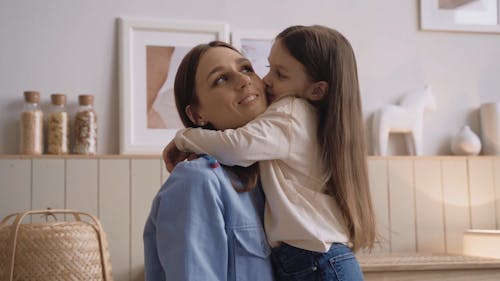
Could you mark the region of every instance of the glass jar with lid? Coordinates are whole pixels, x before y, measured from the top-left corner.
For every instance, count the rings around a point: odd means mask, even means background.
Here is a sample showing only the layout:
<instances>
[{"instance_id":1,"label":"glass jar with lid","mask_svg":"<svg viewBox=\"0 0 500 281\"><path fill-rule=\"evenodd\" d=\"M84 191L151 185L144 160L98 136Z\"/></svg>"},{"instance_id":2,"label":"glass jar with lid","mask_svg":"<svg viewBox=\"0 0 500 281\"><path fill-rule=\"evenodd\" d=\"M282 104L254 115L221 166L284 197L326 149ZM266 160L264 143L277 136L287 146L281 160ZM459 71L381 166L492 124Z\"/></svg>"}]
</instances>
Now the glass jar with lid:
<instances>
[{"instance_id":1,"label":"glass jar with lid","mask_svg":"<svg viewBox=\"0 0 500 281\"><path fill-rule=\"evenodd\" d=\"M94 95L79 95L79 106L77 111L75 115L74 126L74 133L75 137L74 148L73 152L76 154L84 154L89 155L96 154L97 150L97 116L93 106L94 100Z\"/></svg>"},{"instance_id":2,"label":"glass jar with lid","mask_svg":"<svg viewBox=\"0 0 500 281\"><path fill-rule=\"evenodd\" d=\"M24 91L24 103L20 119L20 154L28 154L35 155L43 153L43 113L39 105L40 93L36 91Z\"/></svg>"},{"instance_id":3,"label":"glass jar with lid","mask_svg":"<svg viewBox=\"0 0 500 281\"><path fill-rule=\"evenodd\" d=\"M69 144L69 121L68 114L66 108L66 95L62 94L51 94L51 105L47 115L47 153L52 154L68 154Z\"/></svg>"}]
</instances>

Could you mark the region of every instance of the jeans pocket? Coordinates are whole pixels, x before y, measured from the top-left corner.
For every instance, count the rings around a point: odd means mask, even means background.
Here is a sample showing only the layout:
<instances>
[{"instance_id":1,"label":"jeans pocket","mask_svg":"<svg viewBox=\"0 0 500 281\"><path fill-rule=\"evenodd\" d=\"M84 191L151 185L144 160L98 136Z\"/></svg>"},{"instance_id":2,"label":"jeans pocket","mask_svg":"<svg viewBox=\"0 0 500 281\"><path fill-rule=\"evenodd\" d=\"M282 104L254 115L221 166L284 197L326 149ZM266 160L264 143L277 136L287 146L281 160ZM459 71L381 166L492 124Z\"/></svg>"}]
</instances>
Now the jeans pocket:
<instances>
[{"instance_id":1,"label":"jeans pocket","mask_svg":"<svg viewBox=\"0 0 500 281\"><path fill-rule=\"evenodd\" d=\"M362 272L358 262L352 252L348 252L334 257L329 259L329 262L336 276L338 281L362 281L364 280Z\"/></svg>"},{"instance_id":2,"label":"jeans pocket","mask_svg":"<svg viewBox=\"0 0 500 281\"><path fill-rule=\"evenodd\" d=\"M278 280L291 280L295 281L304 280L317 280L318 270L312 252L300 249L284 244L272 255L275 273Z\"/></svg>"}]
</instances>

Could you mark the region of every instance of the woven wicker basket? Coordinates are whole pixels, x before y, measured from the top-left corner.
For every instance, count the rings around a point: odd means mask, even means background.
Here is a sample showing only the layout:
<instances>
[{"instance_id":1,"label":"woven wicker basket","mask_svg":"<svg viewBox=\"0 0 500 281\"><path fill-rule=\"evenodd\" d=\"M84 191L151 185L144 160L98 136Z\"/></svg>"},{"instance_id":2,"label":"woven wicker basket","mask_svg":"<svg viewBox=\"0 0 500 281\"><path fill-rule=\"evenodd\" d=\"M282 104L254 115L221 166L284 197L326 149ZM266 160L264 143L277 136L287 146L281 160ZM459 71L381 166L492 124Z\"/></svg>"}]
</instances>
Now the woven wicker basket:
<instances>
[{"instance_id":1,"label":"woven wicker basket","mask_svg":"<svg viewBox=\"0 0 500 281\"><path fill-rule=\"evenodd\" d=\"M0 281L29 280L52 281L65 280L98 280L113 281L107 240L98 219L87 213L69 210L44 210L42 211L30 211L9 215L0 222ZM38 223L20 224L25 216L35 214L43 214L47 215L62 214L68 214L73 215L75 221L55 221ZM89 217L92 224L81 219L82 215ZM16 217L12 224L7 223L8 219Z\"/></svg>"}]
</instances>

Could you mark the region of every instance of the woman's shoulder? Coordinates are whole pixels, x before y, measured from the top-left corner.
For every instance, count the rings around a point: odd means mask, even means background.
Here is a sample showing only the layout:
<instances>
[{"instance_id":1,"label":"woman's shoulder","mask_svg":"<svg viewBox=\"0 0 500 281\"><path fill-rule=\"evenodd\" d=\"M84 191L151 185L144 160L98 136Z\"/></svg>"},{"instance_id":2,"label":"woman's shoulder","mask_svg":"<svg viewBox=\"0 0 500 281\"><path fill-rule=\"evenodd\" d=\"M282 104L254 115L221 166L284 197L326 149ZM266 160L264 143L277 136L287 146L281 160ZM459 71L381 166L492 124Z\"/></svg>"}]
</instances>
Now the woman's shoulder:
<instances>
[{"instance_id":1,"label":"woman's shoulder","mask_svg":"<svg viewBox=\"0 0 500 281\"><path fill-rule=\"evenodd\" d=\"M177 176L182 175L187 173L190 175L199 175L211 177L215 176L214 171L215 167L211 167L211 163L213 162L213 158L206 156L201 156L197 158L189 161L184 161L177 164L172 172L170 176Z\"/></svg>"},{"instance_id":2,"label":"woman's shoulder","mask_svg":"<svg viewBox=\"0 0 500 281\"><path fill-rule=\"evenodd\" d=\"M221 166L217 162L216 166L212 160L205 157L200 157L190 161L185 161L178 163L163 186L160 192L176 188L191 189L197 189L200 187L213 187L217 189L223 184L225 176Z\"/></svg>"}]
</instances>

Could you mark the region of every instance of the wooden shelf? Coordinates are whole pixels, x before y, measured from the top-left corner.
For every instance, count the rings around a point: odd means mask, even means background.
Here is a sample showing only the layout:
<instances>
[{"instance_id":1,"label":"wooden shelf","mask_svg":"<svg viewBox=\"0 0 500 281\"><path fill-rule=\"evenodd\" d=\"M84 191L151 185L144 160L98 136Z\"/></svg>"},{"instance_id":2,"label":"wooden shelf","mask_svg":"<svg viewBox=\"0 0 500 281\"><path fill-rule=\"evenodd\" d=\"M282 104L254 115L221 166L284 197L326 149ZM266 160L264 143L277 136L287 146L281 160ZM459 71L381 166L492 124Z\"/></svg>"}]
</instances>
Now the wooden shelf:
<instances>
[{"instance_id":1,"label":"wooden shelf","mask_svg":"<svg viewBox=\"0 0 500 281\"><path fill-rule=\"evenodd\" d=\"M37 158L46 159L115 159L154 159L161 158L160 154L156 155L148 154L107 154L85 155L70 154L66 155L51 155L47 154L39 155L32 155L10 154L0 154L0 159L39 159ZM368 156L368 160L418 160L439 160L456 159L454 160L463 159L500 159L500 156L492 155L466 156L444 155L415 156L402 156Z\"/></svg>"},{"instance_id":2,"label":"wooden shelf","mask_svg":"<svg viewBox=\"0 0 500 281\"><path fill-rule=\"evenodd\" d=\"M47 154L39 155L32 155L10 154L0 154L0 159L160 159L161 155L132 154L107 154L85 155L70 154L66 155L51 155Z\"/></svg>"}]
</instances>

